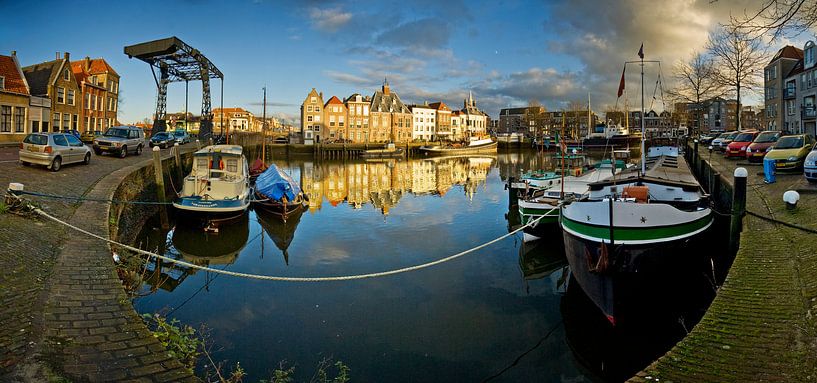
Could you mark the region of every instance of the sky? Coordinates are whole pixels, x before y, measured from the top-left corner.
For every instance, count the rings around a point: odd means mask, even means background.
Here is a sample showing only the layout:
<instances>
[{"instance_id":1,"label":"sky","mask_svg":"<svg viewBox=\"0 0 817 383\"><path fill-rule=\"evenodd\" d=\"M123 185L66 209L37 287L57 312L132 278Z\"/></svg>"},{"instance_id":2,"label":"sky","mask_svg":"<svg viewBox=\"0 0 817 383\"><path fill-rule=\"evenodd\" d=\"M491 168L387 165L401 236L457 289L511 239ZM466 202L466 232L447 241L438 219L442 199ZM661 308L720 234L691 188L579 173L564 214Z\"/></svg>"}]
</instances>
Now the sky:
<instances>
[{"instance_id":1,"label":"sky","mask_svg":"<svg viewBox=\"0 0 817 383\"><path fill-rule=\"evenodd\" d=\"M597 114L613 107L624 61L635 60L642 42L646 60L660 60L662 64L645 67L646 107L661 110L664 104L655 87L660 72L664 89L672 86L672 65L704 49L708 33L735 14L754 9L760 1L742 0L637 0L467 1L463 0L371 1L277 1L259 0L211 1L207 0L165 1L0 1L0 15L36 15L42 21L34 23L31 17L6 17L0 25L0 55L16 50L22 66L53 60L57 52L70 52L72 59L103 57L121 76L120 121L131 124L153 115L157 90L147 63L123 55L124 46L174 36L204 53L224 74L224 107L242 107L260 116L262 112L262 87L267 87L267 114L297 123L300 105L313 87L324 93L325 101L334 94L342 99L354 93L372 95L386 80L406 104L441 101L458 109L471 91L478 106L496 120L500 108L526 106L533 99L552 110L566 108L570 102L589 102ZM631 108L639 103L638 66L627 66L626 97ZM185 110L184 83L171 83L168 94L168 113ZM199 115L201 107L201 85L190 82L188 110ZM212 81L213 107L221 105L221 80ZM770 45L773 51L789 42L784 40ZM761 97L746 95L751 102L760 103Z\"/></svg>"}]
</instances>

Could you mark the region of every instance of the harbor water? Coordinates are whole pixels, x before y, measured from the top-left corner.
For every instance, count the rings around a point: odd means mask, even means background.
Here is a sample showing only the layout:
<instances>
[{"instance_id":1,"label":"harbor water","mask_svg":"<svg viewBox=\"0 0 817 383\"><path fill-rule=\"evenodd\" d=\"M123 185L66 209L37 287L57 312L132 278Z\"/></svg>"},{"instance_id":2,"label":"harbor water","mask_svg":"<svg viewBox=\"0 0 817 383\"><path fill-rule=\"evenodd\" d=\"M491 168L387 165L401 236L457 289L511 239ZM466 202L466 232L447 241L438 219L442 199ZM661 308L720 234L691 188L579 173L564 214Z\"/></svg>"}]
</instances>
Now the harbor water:
<instances>
[{"instance_id":1,"label":"harbor water","mask_svg":"<svg viewBox=\"0 0 817 383\"><path fill-rule=\"evenodd\" d=\"M352 381L372 382L463 381L545 382L622 381L664 353L697 323L715 293L711 269L694 270L677 288L684 293L631 304L644 310L644 321L632 326L612 327L570 278L559 230L556 226L552 237L524 244L520 233L457 259L429 268L385 277L348 281L307 283L263 281L194 270L168 263L150 263L145 270L145 281L133 303L140 313L160 313L196 328L205 327L213 347L212 359L228 366L239 362L251 381L269 378L282 361L295 368L298 381L310 380L319 361L330 358L348 365ZM320 161L306 160L273 161L299 182L310 197L309 208L286 221L252 210L240 218L220 224L217 233L203 231L201 223L187 217L176 217L171 231L162 231L157 220L149 220L136 240L141 248L212 268L261 275L316 277L353 275L397 269L433 261L479 245L508 233L520 223L505 183L527 169L554 169L558 161L549 154L522 150L494 155L436 159ZM718 245L703 252L719 252Z\"/></svg>"}]
</instances>

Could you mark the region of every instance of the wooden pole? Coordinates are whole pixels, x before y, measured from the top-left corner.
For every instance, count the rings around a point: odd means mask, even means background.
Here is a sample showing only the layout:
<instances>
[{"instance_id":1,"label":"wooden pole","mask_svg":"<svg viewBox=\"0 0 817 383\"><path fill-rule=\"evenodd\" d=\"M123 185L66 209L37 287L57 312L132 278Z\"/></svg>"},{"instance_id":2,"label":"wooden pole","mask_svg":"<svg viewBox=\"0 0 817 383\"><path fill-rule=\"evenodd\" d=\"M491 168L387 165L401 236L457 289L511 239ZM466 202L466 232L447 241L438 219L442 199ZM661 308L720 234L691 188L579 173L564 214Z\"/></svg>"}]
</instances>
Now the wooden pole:
<instances>
[{"instance_id":1,"label":"wooden pole","mask_svg":"<svg viewBox=\"0 0 817 383\"><path fill-rule=\"evenodd\" d=\"M180 152L180 148L178 143L174 143L174 146L172 150L174 155L175 165L177 172L177 176L180 181L184 179L184 177L182 165Z\"/></svg>"},{"instance_id":2,"label":"wooden pole","mask_svg":"<svg viewBox=\"0 0 817 383\"><path fill-rule=\"evenodd\" d=\"M157 197L160 203L160 217L162 229L167 231L169 228L169 221L166 206L166 200L164 180L160 149L158 146L153 146L153 162L155 177Z\"/></svg>"},{"instance_id":3,"label":"wooden pole","mask_svg":"<svg viewBox=\"0 0 817 383\"><path fill-rule=\"evenodd\" d=\"M734 254L738 250L740 234L742 227L742 219L745 214L747 186L748 171L744 168L740 167L734 170L734 183L732 199L732 203L730 227L730 240L729 244L730 254Z\"/></svg>"}]
</instances>

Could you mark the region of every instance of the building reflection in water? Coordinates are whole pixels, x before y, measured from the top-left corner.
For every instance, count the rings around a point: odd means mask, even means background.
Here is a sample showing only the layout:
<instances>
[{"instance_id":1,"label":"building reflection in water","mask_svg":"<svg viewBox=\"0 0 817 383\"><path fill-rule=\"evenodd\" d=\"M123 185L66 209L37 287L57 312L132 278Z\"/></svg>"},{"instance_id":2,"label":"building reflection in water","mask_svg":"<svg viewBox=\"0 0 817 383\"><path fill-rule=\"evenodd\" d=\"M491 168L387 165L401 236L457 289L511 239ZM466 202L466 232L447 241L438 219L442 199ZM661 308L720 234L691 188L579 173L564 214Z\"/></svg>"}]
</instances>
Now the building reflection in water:
<instances>
[{"instance_id":1,"label":"building reflection in water","mask_svg":"<svg viewBox=\"0 0 817 383\"><path fill-rule=\"evenodd\" d=\"M402 161L393 159L375 160L363 162L304 162L299 165L300 180L304 190L309 196L309 211L313 213L323 208L323 202L328 201L333 207L345 202L356 210L370 204L386 216L405 194L420 195L436 195L443 196L456 186L461 186L470 200L478 191L480 186L485 187L488 173L496 160L496 156L477 156L475 157L447 157Z\"/></svg>"}]
</instances>

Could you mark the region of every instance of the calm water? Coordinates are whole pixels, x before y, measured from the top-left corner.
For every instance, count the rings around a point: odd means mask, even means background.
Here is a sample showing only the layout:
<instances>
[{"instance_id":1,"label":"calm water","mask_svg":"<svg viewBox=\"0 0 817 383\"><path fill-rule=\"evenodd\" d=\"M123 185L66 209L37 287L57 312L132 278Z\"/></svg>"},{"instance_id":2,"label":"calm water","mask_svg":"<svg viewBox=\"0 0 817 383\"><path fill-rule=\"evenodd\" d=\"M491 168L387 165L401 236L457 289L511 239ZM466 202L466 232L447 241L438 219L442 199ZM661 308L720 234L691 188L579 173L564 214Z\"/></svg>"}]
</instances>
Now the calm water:
<instances>
[{"instance_id":1,"label":"calm water","mask_svg":"<svg viewBox=\"0 0 817 383\"><path fill-rule=\"evenodd\" d=\"M569 274L558 232L552 240L523 245L520 234L451 262L423 270L393 276L349 282L296 283L258 281L164 266L143 285L144 296L134 301L139 312L162 312L194 327L205 323L217 348L213 359L240 362L249 374L249 381L267 378L281 360L297 365L299 380L308 380L320 360L328 356L349 365L354 382L482 381L498 374L492 381L516 382L621 380L665 351L701 314L701 298L683 305L683 313L671 312L667 319L645 325L651 340L643 342L644 331L629 333L611 329L577 286L568 286ZM221 228L219 234L205 234L195 222L179 220L171 232L159 232L150 221L138 239L141 247L212 267L255 274L289 276L335 276L391 270L435 260L483 243L507 233L517 217L504 187L507 177L525 169L549 167L552 159L530 152L512 152L496 156L391 162L320 162L305 161L275 162L299 181L312 198L309 210L283 224L273 218L253 212ZM701 291L694 296L707 296L708 282Z\"/></svg>"}]
</instances>

